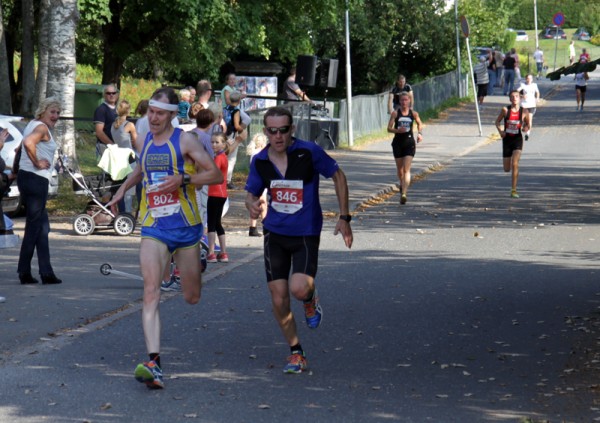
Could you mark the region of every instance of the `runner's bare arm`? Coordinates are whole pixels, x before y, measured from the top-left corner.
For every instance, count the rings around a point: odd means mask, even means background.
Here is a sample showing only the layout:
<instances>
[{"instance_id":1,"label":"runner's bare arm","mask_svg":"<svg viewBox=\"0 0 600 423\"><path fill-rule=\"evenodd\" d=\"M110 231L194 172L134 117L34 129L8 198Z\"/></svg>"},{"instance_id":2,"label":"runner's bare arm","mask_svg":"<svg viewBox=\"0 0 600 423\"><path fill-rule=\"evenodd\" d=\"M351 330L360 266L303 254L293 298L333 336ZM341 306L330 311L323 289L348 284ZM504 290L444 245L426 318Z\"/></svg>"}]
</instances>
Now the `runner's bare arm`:
<instances>
[{"instance_id":1,"label":"runner's bare arm","mask_svg":"<svg viewBox=\"0 0 600 423\"><path fill-rule=\"evenodd\" d=\"M340 210L340 215L349 215L349 210L348 202L349 198L347 180L343 171L339 168L332 177ZM353 235L350 223L342 219L338 219L334 232L334 236L341 232L345 245L349 248L351 248L353 241Z\"/></svg>"},{"instance_id":2,"label":"runner's bare arm","mask_svg":"<svg viewBox=\"0 0 600 423\"><path fill-rule=\"evenodd\" d=\"M507 112L507 109L503 107L495 123L497 130L498 130L501 137L502 138L504 138L505 135L504 128L502 130L500 127L501 123L503 122Z\"/></svg>"},{"instance_id":3,"label":"runner's bare arm","mask_svg":"<svg viewBox=\"0 0 600 423\"><path fill-rule=\"evenodd\" d=\"M397 111L392 111L390 117L390 119L388 123L387 130L388 133L395 133L393 134L399 133L397 129L395 127L395 123L397 115Z\"/></svg>"},{"instance_id":4,"label":"runner's bare arm","mask_svg":"<svg viewBox=\"0 0 600 423\"><path fill-rule=\"evenodd\" d=\"M106 207L110 207L115 205L119 201L123 198L127 190L135 186L142 181L143 174L142 176L141 166L137 165L131 175L130 173L125 181L118 190L112 197L110 201L106 205ZM116 209L112 211L116 212Z\"/></svg>"},{"instance_id":5,"label":"runner's bare arm","mask_svg":"<svg viewBox=\"0 0 600 423\"><path fill-rule=\"evenodd\" d=\"M421 121L418 112L413 111L413 113L414 119L417 125L418 134L417 135L417 139L416 137L417 142L421 142L423 138L422 131L423 126Z\"/></svg>"},{"instance_id":6,"label":"runner's bare arm","mask_svg":"<svg viewBox=\"0 0 600 423\"><path fill-rule=\"evenodd\" d=\"M261 215L263 211L264 207L266 207L264 199L257 197L249 192L248 192L246 197L245 204L246 207L249 212L251 219L258 219Z\"/></svg>"},{"instance_id":7,"label":"runner's bare arm","mask_svg":"<svg viewBox=\"0 0 600 423\"><path fill-rule=\"evenodd\" d=\"M180 144L182 153L186 159L194 163L197 173L191 175L191 184L198 186L219 184L223 182L223 177L213 160L204 149L193 133L185 133L181 135ZM182 175L174 175L177 179L178 184L175 188L182 184Z\"/></svg>"}]
</instances>

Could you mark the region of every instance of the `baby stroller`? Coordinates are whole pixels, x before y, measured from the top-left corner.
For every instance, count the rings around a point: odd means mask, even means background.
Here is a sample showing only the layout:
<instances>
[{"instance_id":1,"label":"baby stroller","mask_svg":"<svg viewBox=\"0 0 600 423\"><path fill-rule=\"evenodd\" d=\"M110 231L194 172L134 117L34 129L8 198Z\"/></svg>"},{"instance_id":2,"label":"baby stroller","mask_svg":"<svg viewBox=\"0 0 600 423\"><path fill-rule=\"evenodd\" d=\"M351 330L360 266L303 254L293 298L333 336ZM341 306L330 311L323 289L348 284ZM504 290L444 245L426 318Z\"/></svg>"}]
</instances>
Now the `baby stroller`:
<instances>
[{"instance_id":1,"label":"baby stroller","mask_svg":"<svg viewBox=\"0 0 600 423\"><path fill-rule=\"evenodd\" d=\"M114 229L115 233L122 236L130 235L134 231L136 223L136 218L132 215L128 213L120 213L116 215L104 205L106 204L100 200L110 195L111 191L122 185L113 181L107 173L85 177L79 173L75 173L67 167L63 167L73 181L73 189L76 194L86 195L91 199L87 204L85 210L80 214L76 216L73 222L73 229L76 234L81 235L88 235L92 233L97 229Z\"/></svg>"}]
</instances>

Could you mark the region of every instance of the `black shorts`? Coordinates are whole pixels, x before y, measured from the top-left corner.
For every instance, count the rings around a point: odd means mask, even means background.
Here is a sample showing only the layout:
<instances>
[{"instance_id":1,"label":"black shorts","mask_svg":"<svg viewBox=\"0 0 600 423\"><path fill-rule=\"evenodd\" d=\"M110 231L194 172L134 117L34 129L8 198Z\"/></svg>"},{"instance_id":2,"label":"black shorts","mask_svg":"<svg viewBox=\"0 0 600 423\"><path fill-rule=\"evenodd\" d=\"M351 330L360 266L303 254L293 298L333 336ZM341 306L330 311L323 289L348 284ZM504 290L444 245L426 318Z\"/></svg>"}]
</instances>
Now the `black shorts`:
<instances>
[{"instance_id":1,"label":"black shorts","mask_svg":"<svg viewBox=\"0 0 600 423\"><path fill-rule=\"evenodd\" d=\"M411 135L411 137L407 137L402 139L398 138L394 138L392 142L392 146L394 158L402 158L408 156L414 157L416 152L416 144L414 139Z\"/></svg>"},{"instance_id":2,"label":"black shorts","mask_svg":"<svg viewBox=\"0 0 600 423\"><path fill-rule=\"evenodd\" d=\"M587 86L580 86L576 85L576 90L578 90L582 93L585 93L587 88Z\"/></svg>"},{"instance_id":3,"label":"black shorts","mask_svg":"<svg viewBox=\"0 0 600 423\"><path fill-rule=\"evenodd\" d=\"M528 110L531 116L534 116L537 110L537 108L535 107L532 107L528 108L524 108Z\"/></svg>"},{"instance_id":4,"label":"black shorts","mask_svg":"<svg viewBox=\"0 0 600 423\"><path fill-rule=\"evenodd\" d=\"M289 236L277 234L264 229L264 258L267 282L280 279L289 279L291 269L292 274L297 273L305 274L314 278L317 272L320 236Z\"/></svg>"},{"instance_id":5,"label":"black shorts","mask_svg":"<svg viewBox=\"0 0 600 423\"><path fill-rule=\"evenodd\" d=\"M522 135L518 135L513 137L505 136L502 142L503 149L502 154L503 154L503 158L507 158L512 157L514 150L522 150L523 146L523 140Z\"/></svg>"},{"instance_id":6,"label":"black shorts","mask_svg":"<svg viewBox=\"0 0 600 423\"><path fill-rule=\"evenodd\" d=\"M485 97L487 94L488 87L488 83L484 84L478 84L477 87L477 97Z\"/></svg>"}]
</instances>

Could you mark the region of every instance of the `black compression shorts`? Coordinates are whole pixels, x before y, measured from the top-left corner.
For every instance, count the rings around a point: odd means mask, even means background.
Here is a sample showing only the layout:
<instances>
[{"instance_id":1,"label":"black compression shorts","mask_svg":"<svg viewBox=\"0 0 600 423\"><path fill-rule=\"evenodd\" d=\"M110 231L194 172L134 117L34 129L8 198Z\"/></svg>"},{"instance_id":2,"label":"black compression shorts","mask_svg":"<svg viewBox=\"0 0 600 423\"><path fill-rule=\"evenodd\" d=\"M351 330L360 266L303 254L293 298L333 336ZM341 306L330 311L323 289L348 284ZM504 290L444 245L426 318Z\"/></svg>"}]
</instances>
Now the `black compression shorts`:
<instances>
[{"instance_id":1,"label":"black compression shorts","mask_svg":"<svg viewBox=\"0 0 600 423\"><path fill-rule=\"evenodd\" d=\"M287 236L274 233L264 229L264 254L265 268L268 282L280 279L288 280L290 273L290 269L293 273L301 273L315 278L318 266L318 256L320 240L320 236Z\"/></svg>"}]
</instances>

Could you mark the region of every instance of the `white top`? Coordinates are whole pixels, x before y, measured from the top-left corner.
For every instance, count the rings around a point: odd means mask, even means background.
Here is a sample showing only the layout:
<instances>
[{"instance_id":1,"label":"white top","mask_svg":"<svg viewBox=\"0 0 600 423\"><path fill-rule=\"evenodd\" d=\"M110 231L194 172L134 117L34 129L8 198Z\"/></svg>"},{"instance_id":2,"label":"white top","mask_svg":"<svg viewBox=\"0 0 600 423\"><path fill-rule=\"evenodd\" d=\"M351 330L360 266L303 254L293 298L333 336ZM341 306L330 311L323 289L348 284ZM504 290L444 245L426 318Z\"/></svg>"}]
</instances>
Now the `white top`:
<instances>
[{"instance_id":1,"label":"white top","mask_svg":"<svg viewBox=\"0 0 600 423\"><path fill-rule=\"evenodd\" d=\"M523 90L523 98L521 102L522 107L527 108L535 108L537 104L536 94L539 90L537 84L533 82L529 84L521 83L519 91Z\"/></svg>"},{"instance_id":2,"label":"white top","mask_svg":"<svg viewBox=\"0 0 600 423\"><path fill-rule=\"evenodd\" d=\"M543 53L541 50L537 50L533 53L533 57L536 63L543 63L544 59Z\"/></svg>"},{"instance_id":3,"label":"white top","mask_svg":"<svg viewBox=\"0 0 600 423\"><path fill-rule=\"evenodd\" d=\"M50 167L47 169L39 169L34 166L26 151L24 145L21 147L24 149L21 154L21 158L19 164L20 169L25 171L34 173L45 178L49 181L51 180L55 152L57 148L57 144L54 139L51 132L49 130L50 140L39 142L36 146L36 156L37 160L45 159L50 163ZM31 120L23 131L23 140L34 131L37 126L42 125L46 126L44 123L38 120Z\"/></svg>"},{"instance_id":4,"label":"white top","mask_svg":"<svg viewBox=\"0 0 600 423\"><path fill-rule=\"evenodd\" d=\"M583 72L581 73L577 73L575 76L575 80L576 86L580 86L582 87L587 85L587 82L585 78L585 74Z\"/></svg>"},{"instance_id":5,"label":"white top","mask_svg":"<svg viewBox=\"0 0 600 423\"><path fill-rule=\"evenodd\" d=\"M137 120L135 126L138 139L141 143L140 145L144 145L143 144L149 131L149 124L147 115ZM174 128L179 127L179 121L176 117L172 119L171 123Z\"/></svg>"}]
</instances>

